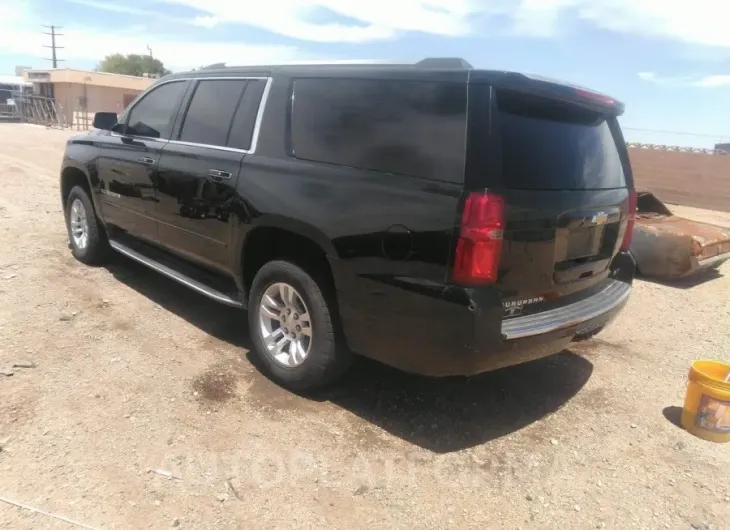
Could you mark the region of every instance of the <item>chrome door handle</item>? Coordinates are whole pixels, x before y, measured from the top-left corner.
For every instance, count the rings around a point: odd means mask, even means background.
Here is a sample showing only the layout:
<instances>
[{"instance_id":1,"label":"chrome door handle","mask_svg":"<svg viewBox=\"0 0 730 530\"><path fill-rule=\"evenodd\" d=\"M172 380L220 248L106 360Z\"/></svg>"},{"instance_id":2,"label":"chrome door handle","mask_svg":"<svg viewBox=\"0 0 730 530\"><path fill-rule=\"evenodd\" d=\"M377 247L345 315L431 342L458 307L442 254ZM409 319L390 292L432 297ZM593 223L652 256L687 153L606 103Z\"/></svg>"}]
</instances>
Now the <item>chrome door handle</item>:
<instances>
[{"instance_id":1,"label":"chrome door handle","mask_svg":"<svg viewBox=\"0 0 730 530\"><path fill-rule=\"evenodd\" d=\"M150 165L154 164L155 162L155 160L151 158L147 157L139 157L137 161L143 164Z\"/></svg>"},{"instance_id":2,"label":"chrome door handle","mask_svg":"<svg viewBox=\"0 0 730 530\"><path fill-rule=\"evenodd\" d=\"M233 175L229 172L223 171L215 169L210 169L209 172L209 176L210 176L217 179L230 179Z\"/></svg>"}]
</instances>

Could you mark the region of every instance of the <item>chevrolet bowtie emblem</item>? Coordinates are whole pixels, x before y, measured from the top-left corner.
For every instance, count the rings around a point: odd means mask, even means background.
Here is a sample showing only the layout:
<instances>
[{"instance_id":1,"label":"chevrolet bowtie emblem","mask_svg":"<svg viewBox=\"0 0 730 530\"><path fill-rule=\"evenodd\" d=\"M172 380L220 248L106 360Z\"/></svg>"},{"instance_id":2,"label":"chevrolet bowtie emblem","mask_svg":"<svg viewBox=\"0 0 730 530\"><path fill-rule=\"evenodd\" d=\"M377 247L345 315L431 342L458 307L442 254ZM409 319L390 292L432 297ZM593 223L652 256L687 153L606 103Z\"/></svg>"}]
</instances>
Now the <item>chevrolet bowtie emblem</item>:
<instances>
[{"instance_id":1,"label":"chevrolet bowtie emblem","mask_svg":"<svg viewBox=\"0 0 730 530\"><path fill-rule=\"evenodd\" d=\"M593 216L591 220L593 224L600 225L604 224L606 223L608 219L608 215L607 214L603 212L599 212Z\"/></svg>"}]
</instances>

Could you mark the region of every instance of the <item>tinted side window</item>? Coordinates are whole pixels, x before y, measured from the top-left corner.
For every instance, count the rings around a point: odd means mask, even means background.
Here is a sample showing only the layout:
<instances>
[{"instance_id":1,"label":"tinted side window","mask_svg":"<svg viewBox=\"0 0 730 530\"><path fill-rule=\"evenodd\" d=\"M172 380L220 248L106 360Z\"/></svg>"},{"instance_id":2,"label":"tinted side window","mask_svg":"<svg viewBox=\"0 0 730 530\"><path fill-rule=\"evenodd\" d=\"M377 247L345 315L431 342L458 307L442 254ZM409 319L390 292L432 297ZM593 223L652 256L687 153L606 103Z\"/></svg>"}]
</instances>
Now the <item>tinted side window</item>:
<instances>
[{"instance_id":1,"label":"tinted side window","mask_svg":"<svg viewBox=\"0 0 730 530\"><path fill-rule=\"evenodd\" d=\"M184 119L179 140L193 143L222 146L226 146L229 131L233 115L246 85L247 81L243 79L239 80L211 80L198 82Z\"/></svg>"},{"instance_id":2,"label":"tinted side window","mask_svg":"<svg viewBox=\"0 0 730 530\"><path fill-rule=\"evenodd\" d=\"M509 92L497 93L502 147L503 178L506 186L515 189L604 189L624 187L626 183L621 157L611 128L619 126L614 119L571 105Z\"/></svg>"},{"instance_id":3,"label":"tinted side window","mask_svg":"<svg viewBox=\"0 0 730 530\"><path fill-rule=\"evenodd\" d=\"M247 150L251 148L252 137L256 119L266 83L264 80L250 80L246 88L233 120L227 145L235 148Z\"/></svg>"},{"instance_id":4,"label":"tinted side window","mask_svg":"<svg viewBox=\"0 0 730 530\"><path fill-rule=\"evenodd\" d=\"M173 122L186 86L186 81L166 83L152 90L147 94L131 109L127 123L126 134L137 136L166 139L170 137Z\"/></svg>"},{"instance_id":5,"label":"tinted side window","mask_svg":"<svg viewBox=\"0 0 730 530\"><path fill-rule=\"evenodd\" d=\"M464 170L466 111L466 84L450 83L345 79L297 79L294 83L294 99L291 124L291 139L294 156L298 158L384 172L462 183Z\"/></svg>"}]
</instances>

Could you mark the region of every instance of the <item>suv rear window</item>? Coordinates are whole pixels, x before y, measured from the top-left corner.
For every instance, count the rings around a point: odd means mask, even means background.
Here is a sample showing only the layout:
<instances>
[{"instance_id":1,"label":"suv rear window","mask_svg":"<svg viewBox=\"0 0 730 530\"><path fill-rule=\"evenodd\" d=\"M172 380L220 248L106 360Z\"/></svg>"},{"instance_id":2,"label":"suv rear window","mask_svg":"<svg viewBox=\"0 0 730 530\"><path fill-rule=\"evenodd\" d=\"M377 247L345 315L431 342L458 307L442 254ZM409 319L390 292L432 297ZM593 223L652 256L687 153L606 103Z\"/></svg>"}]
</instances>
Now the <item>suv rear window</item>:
<instances>
[{"instance_id":1,"label":"suv rear window","mask_svg":"<svg viewBox=\"0 0 730 530\"><path fill-rule=\"evenodd\" d=\"M497 95L502 149L502 171L505 185L511 189L557 190L564 189L607 189L626 187L622 160L611 128L619 127L616 120L572 105L510 92L501 92Z\"/></svg>"}]
</instances>

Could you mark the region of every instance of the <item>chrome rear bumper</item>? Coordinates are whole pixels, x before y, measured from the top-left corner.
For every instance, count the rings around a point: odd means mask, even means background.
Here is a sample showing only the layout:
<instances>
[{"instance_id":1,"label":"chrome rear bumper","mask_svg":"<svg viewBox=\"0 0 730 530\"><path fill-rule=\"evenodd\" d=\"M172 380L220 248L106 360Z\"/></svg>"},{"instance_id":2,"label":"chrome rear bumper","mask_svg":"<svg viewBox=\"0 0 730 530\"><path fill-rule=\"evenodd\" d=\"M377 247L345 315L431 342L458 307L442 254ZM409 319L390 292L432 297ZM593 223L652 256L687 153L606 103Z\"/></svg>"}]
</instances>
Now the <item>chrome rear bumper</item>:
<instances>
[{"instance_id":1,"label":"chrome rear bumper","mask_svg":"<svg viewBox=\"0 0 730 530\"><path fill-rule=\"evenodd\" d=\"M705 269L715 267L717 267L730 259L730 253L724 253L712 257L697 261L697 269Z\"/></svg>"},{"instance_id":2,"label":"chrome rear bumper","mask_svg":"<svg viewBox=\"0 0 730 530\"><path fill-rule=\"evenodd\" d=\"M596 318L617 308L626 302L631 291L631 285L617 280L612 281L601 291L583 300L561 307L532 315L512 318L502 322L502 335L506 340L528 337L550 332L577 325Z\"/></svg>"}]
</instances>

